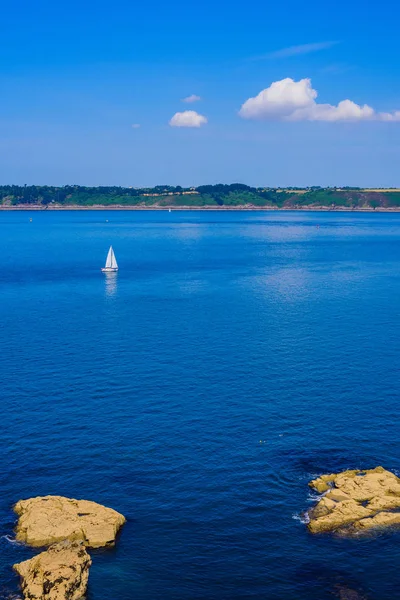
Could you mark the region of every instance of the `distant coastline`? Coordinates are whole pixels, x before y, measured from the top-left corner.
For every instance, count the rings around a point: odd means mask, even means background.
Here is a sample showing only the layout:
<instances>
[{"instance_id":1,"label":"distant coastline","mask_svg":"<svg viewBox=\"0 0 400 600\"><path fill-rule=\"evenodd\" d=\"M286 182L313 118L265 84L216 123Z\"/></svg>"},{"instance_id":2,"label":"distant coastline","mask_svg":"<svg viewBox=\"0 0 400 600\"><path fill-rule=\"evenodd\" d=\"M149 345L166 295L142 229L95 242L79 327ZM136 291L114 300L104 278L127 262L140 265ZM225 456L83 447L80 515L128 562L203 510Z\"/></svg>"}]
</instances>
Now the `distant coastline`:
<instances>
[{"instance_id":1,"label":"distant coastline","mask_svg":"<svg viewBox=\"0 0 400 600\"><path fill-rule=\"evenodd\" d=\"M400 212L400 207L347 207L337 206L333 207L325 206L285 206L281 207L275 206L186 206L179 206L173 205L167 206L147 205L149 206L127 205L92 205L88 206L74 205L51 205L47 206L39 205L18 205L10 206L0 205L0 211L39 211L43 212L64 211L170 211L201 211L224 212L253 211L264 211L268 212L281 211L316 212L340 212L387 213L396 213Z\"/></svg>"},{"instance_id":2,"label":"distant coastline","mask_svg":"<svg viewBox=\"0 0 400 600\"><path fill-rule=\"evenodd\" d=\"M58 186L36 186L0 185L0 209L7 210L208 210L214 211L229 210L281 210L356 211L370 212L377 211L400 211L400 188L373 188L335 187L323 188L316 186L305 188L287 188L253 187L238 183L228 184L205 185L189 188L178 186L157 186L150 188L143 188L108 186L91 187L74 185Z\"/></svg>"}]
</instances>

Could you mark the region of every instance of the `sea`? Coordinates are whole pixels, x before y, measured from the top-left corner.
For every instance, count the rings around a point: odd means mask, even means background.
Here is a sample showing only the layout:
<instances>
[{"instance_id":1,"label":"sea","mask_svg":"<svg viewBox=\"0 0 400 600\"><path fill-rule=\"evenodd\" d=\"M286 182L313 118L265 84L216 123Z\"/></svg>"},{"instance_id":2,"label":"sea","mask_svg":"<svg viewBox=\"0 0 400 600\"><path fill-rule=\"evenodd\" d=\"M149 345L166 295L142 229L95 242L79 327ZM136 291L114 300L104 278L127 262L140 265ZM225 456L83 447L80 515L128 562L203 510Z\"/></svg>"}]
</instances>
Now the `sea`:
<instances>
[{"instance_id":1,"label":"sea","mask_svg":"<svg viewBox=\"0 0 400 600\"><path fill-rule=\"evenodd\" d=\"M381 466L400 474L400 213L253 211L4 211L0 213L0 407L0 599L21 598L13 564L33 556L36 551L15 542L13 504L21 498L51 494L93 500L122 512L128 518L114 548L93 551L87 600L393 600L400 595L400 531L392 530L352 539L326 534L312 536L307 530L305 513L316 500L307 483L319 474ZM120 267L115 275L101 273L111 243Z\"/></svg>"}]
</instances>

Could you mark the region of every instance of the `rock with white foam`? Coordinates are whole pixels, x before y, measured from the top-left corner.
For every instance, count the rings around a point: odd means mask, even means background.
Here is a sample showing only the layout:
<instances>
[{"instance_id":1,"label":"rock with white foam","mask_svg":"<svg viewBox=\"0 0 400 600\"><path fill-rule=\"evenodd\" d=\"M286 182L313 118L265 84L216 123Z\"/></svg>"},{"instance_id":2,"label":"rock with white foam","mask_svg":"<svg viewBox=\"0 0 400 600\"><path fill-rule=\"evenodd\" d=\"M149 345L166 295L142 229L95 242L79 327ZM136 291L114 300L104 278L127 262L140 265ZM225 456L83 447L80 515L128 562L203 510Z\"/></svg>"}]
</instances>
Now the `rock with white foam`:
<instances>
[{"instance_id":1,"label":"rock with white foam","mask_svg":"<svg viewBox=\"0 0 400 600\"><path fill-rule=\"evenodd\" d=\"M383 528L400 524L400 513L396 511L400 508L400 478L393 473L381 467L364 471L356 470L350 470L336 474L324 475L310 482L310 487L324 495L309 513L309 520L308 528L313 533L332 531L351 534L372 529Z\"/></svg>"}]
</instances>

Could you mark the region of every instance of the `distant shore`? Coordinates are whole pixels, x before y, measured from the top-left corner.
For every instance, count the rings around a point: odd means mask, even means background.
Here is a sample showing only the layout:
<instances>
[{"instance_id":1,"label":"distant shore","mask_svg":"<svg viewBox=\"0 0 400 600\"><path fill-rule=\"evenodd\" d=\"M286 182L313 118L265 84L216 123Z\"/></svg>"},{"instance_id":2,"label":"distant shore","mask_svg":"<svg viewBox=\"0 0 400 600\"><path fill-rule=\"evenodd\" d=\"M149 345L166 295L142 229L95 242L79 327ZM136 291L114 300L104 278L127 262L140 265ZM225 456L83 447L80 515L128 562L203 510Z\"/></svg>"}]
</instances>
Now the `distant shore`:
<instances>
[{"instance_id":1,"label":"distant shore","mask_svg":"<svg viewBox=\"0 0 400 600\"><path fill-rule=\"evenodd\" d=\"M270 206L217 206L151 206L95 205L87 206L71 205L57 206L25 205L5 206L0 204L0 211L42 211L46 212L61 211L132 211L215 211L221 212L238 211L277 211L322 212L361 212L374 213L379 212L392 213L396 213L400 212L400 207L360 207L352 208L348 207L308 206L288 206L284 207Z\"/></svg>"},{"instance_id":2,"label":"distant shore","mask_svg":"<svg viewBox=\"0 0 400 600\"><path fill-rule=\"evenodd\" d=\"M190 188L184 188L180 186L157 186L150 188L141 188L110 186L99 186L95 187L71 185L61 186L31 186L0 185L0 207L4 210L100 210L170 211L174 210L215 211L269 211L273 210L292 211L321 211L400 212L400 188L374 189L350 188L331 188L311 187L302 189L298 188L256 188L239 183L227 184L204 185Z\"/></svg>"}]
</instances>

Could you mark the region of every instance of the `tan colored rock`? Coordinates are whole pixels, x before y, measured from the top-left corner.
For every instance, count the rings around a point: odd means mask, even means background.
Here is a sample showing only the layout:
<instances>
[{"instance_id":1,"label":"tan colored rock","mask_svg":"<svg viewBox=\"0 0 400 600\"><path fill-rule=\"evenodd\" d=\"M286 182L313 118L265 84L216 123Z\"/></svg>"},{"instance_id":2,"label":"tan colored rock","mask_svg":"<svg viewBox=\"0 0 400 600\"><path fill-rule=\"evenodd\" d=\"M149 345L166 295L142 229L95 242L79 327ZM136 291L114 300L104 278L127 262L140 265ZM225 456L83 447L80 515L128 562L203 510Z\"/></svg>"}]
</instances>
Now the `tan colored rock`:
<instances>
[{"instance_id":1,"label":"tan colored rock","mask_svg":"<svg viewBox=\"0 0 400 600\"><path fill-rule=\"evenodd\" d=\"M323 493L329 490L334 479L335 479L336 475L332 474L330 475L323 475L315 480L311 481L309 485L316 491L319 493Z\"/></svg>"},{"instance_id":2,"label":"tan colored rock","mask_svg":"<svg viewBox=\"0 0 400 600\"><path fill-rule=\"evenodd\" d=\"M360 520L357 524L357 530L365 530L392 526L400 524L400 514L397 512L380 512L373 517Z\"/></svg>"},{"instance_id":3,"label":"tan colored rock","mask_svg":"<svg viewBox=\"0 0 400 600\"><path fill-rule=\"evenodd\" d=\"M327 497L323 497L318 503L316 507L314 507L313 512L313 517L314 519L322 517L327 515L331 513L331 511L335 508L336 504L337 503Z\"/></svg>"},{"instance_id":4,"label":"tan colored rock","mask_svg":"<svg viewBox=\"0 0 400 600\"><path fill-rule=\"evenodd\" d=\"M114 510L91 501L70 499L59 496L45 496L20 501L14 506L14 510L19 517L16 529L16 539L34 547L43 547L64 540L82 540L86 546L95 548L114 544L118 530L126 521L124 516Z\"/></svg>"},{"instance_id":5,"label":"tan colored rock","mask_svg":"<svg viewBox=\"0 0 400 600\"><path fill-rule=\"evenodd\" d=\"M339 490L334 489L330 489L328 493L323 497L328 498L332 501L338 502L346 500L350 500L351 498L349 495L344 493Z\"/></svg>"},{"instance_id":6,"label":"tan colored rock","mask_svg":"<svg viewBox=\"0 0 400 600\"><path fill-rule=\"evenodd\" d=\"M335 530L347 525L352 525L356 521L371 516L373 513L353 500L346 500L346 501L334 503L334 505L329 513L319 517L317 512L315 517L313 511L310 514L309 530L313 533ZM318 504L316 508L318 510Z\"/></svg>"},{"instance_id":7,"label":"tan colored rock","mask_svg":"<svg viewBox=\"0 0 400 600\"><path fill-rule=\"evenodd\" d=\"M313 533L331 531L352 532L390 526L400 524L400 513L394 511L400 508L400 480L397 476L381 467L365 471L350 470L337 474L324 475L310 482L310 487L324 495L309 513L309 530Z\"/></svg>"},{"instance_id":8,"label":"tan colored rock","mask_svg":"<svg viewBox=\"0 0 400 600\"><path fill-rule=\"evenodd\" d=\"M64 541L51 546L45 551L31 559L14 565L14 570L21 576L21 586L25 600L81 600L85 596L89 574L89 568L91 564L91 559L82 542L76 542Z\"/></svg>"}]
</instances>

